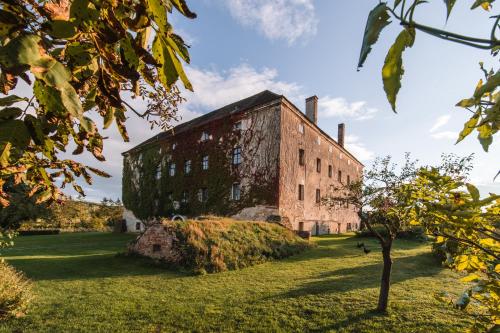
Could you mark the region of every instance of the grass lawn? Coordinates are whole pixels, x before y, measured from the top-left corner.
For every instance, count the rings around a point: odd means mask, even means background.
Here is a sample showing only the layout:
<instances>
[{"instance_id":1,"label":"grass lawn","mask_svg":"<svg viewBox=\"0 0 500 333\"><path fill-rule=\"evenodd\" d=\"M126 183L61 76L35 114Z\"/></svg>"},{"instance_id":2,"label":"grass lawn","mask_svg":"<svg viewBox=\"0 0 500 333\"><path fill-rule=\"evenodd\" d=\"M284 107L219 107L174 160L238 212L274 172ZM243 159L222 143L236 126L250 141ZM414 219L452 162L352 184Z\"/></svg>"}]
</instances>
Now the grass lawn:
<instances>
[{"instance_id":1,"label":"grass lawn","mask_svg":"<svg viewBox=\"0 0 500 333\"><path fill-rule=\"evenodd\" d=\"M30 236L17 238L15 248L2 252L8 262L24 272L34 281L36 298L27 316L0 324L0 332L105 332L240 331L395 332L458 332L467 324L462 314L434 300L433 293L445 290L452 292L461 291L456 274L439 266L429 254L429 246L418 242L398 241L394 251L394 262L389 315L379 315L371 311L376 305L381 267L381 255L374 240L362 240L372 248L371 254L365 255L355 245L359 239L348 236L332 236L313 238L318 247L299 255L277 262L271 262L238 271L196 276L166 270L145 259L116 256L134 236L130 235L102 233L76 233L48 236Z\"/></svg>"}]
</instances>

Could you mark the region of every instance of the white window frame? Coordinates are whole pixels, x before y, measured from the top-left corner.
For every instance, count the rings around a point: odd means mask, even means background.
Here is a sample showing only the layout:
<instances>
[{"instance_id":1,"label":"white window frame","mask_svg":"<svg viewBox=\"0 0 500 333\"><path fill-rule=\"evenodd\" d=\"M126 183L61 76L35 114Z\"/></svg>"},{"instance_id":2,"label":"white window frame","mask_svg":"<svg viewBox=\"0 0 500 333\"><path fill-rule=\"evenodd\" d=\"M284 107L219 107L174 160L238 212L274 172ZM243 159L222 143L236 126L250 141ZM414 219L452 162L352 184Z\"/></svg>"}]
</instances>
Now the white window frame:
<instances>
[{"instance_id":1,"label":"white window frame","mask_svg":"<svg viewBox=\"0 0 500 333\"><path fill-rule=\"evenodd\" d=\"M171 177L175 176L176 170L176 164L174 163L170 163L169 168L169 176Z\"/></svg>"},{"instance_id":2,"label":"white window frame","mask_svg":"<svg viewBox=\"0 0 500 333\"><path fill-rule=\"evenodd\" d=\"M241 198L241 184L237 182L236 182L232 184L231 191L231 199L235 201L239 201Z\"/></svg>"},{"instance_id":3,"label":"white window frame","mask_svg":"<svg viewBox=\"0 0 500 333\"><path fill-rule=\"evenodd\" d=\"M233 148L232 155L232 164L235 166L237 166L241 164L242 162L242 150L240 146Z\"/></svg>"},{"instance_id":4,"label":"white window frame","mask_svg":"<svg viewBox=\"0 0 500 333\"><path fill-rule=\"evenodd\" d=\"M204 155L202 158L202 170L208 170L209 168L209 157L208 155Z\"/></svg>"}]
</instances>

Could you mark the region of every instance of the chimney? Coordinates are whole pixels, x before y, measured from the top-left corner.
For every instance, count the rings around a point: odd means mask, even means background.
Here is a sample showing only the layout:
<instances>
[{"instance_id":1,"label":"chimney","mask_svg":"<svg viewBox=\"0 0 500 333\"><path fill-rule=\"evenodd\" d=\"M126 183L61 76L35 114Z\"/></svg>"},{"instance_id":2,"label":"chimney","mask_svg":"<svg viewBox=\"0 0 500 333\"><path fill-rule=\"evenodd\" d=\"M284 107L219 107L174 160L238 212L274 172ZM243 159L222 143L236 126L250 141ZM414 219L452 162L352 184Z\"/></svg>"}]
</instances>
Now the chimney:
<instances>
[{"instance_id":1,"label":"chimney","mask_svg":"<svg viewBox=\"0 0 500 333\"><path fill-rule=\"evenodd\" d=\"M317 124L317 111L318 97L315 95L310 97L306 98L306 116L315 124Z\"/></svg>"},{"instance_id":2,"label":"chimney","mask_svg":"<svg viewBox=\"0 0 500 333\"><path fill-rule=\"evenodd\" d=\"M340 123L339 125L338 123L338 144L343 147L344 147L344 143L345 129L345 125L344 123Z\"/></svg>"}]
</instances>

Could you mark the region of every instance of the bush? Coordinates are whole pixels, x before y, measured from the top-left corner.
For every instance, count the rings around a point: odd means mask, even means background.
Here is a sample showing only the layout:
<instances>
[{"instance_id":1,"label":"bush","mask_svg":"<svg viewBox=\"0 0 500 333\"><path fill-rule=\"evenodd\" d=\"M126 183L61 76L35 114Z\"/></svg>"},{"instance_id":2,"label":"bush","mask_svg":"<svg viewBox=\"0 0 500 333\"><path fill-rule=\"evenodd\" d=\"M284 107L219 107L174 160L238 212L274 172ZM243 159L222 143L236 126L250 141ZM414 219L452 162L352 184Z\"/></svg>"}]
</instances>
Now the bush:
<instances>
[{"instance_id":1,"label":"bush","mask_svg":"<svg viewBox=\"0 0 500 333\"><path fill-rule=\"evenodd\" d=\"M399 231L397 235L397 239L404 239L411 240L426 241L427 237L423 228L419 227L413 227L406 230ZM362 229L364 230L357 231L356 234L359 237L376 237L371 231L367 229ZM387 236L387 230L382 226L375 226L374 229L383 236Z\"/></svg>"},{"instance_id":2,"label":"bush","mask_svg":"<svg viewBox=\"0 0 500 333\"><path fill-rule=\"evenodd\" d=\"M28 305L32 298L31 289L31 282L24 277L24 275L17 271L15 269L3 262L0 262L0 320L10 317L18 317L24 314Z\"/></svg>"},{"instance_id":3,"label":"bush","mask_svg":"<svg viewBox=\"0 0 500 333\"><path fill-rule=\"evenodd\" d=\"M310 243L300 238L292 231L279 225L265 222L247 222L228 219L211 218L210 220L178 222L165 221L159 228L160 232L166 231L165 237L173 236L170 253L177 253L175 262L168 263L199 273L216 272L239 269L274 259L281 259L301 252L311 247ZM143 248L143 243L148 244L148 240L158 236L153 226L135 241L138 246L132 245L130 250ZM141 251L135 251L142 255Z\"/></svg>"}]
</instances>

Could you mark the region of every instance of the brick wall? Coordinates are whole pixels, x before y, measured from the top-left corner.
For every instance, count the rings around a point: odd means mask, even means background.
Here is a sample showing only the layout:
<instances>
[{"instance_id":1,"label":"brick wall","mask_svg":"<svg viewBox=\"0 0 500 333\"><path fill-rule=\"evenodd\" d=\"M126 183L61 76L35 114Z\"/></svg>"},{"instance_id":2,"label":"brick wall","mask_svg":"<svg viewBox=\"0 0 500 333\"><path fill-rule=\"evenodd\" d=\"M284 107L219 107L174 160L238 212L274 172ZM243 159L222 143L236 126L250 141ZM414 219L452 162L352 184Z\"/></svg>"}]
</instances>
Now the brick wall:
<instances>
[{"instance_id":1,"label":"brick wall","mask_svg":"<svg viewBox=\"0 0 500 333\"><path fill-rule=\"evenodd\" d=\"M362 165L351 156L334 141L330 139L303 117L294 106L284 101L282 105L281 117L280 168L280 185L279 206L280 214L289 218L295 230L299 230L302 224L304 230L310 231L314 234L345 232L349 222L353 230L360 222L356 211L351 208L340 208L333 212L316 202L316 190L319 189L321 198L330 192L330 185L338 185L338 171L342 171L342 181L346 183L348 175L351 180L358 179L362 172ZM305 166L299 165L299 149L303 149L305 154ZM304 184L304 200L299 200L299 184ZM317 173L317 159L321 160L320 165L321 171ZM332 174L329 178L329 165L332 165ZM303 134L299 129L303 126Z\"/></svg>"}]
</instances>

